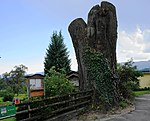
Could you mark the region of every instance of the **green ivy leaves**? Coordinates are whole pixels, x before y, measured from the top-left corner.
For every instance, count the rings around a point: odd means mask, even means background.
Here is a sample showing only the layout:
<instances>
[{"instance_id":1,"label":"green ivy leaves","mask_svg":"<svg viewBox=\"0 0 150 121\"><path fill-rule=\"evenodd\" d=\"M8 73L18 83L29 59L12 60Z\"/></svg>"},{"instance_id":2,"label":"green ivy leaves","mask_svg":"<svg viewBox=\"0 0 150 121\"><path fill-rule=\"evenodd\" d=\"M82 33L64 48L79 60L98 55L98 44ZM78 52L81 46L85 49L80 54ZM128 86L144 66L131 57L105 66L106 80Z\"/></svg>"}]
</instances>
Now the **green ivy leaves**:
<instances>
[{"instance_id":1,"label":"green ivy leaves","mask_svg":"<svg viewBox=\"0 0 150 121\"><path fill-rule=\"evenodd\" d=\"M112 74L110 69L108 65L107 59L104 57L102 53L96 51L91 49L92 48L86 48L84 51L84 56L83 58L87 68L88 81L89 81L92 87L93 88L95 89L98 96L99 97L95 97L101 102L103 102L104 105L109 105L109 106L113 105L114 97L115 97L114 88L114 83L112 78Z\"/></svg>"}]
</instances>

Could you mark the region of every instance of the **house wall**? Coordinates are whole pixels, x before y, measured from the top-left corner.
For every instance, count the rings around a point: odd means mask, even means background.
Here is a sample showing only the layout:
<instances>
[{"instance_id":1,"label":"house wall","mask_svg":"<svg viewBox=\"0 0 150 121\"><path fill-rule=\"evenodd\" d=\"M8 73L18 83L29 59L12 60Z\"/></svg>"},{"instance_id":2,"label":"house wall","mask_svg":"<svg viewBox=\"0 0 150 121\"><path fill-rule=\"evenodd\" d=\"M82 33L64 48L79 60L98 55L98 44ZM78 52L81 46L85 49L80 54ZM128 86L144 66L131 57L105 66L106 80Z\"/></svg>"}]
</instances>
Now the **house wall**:
<instances>
[{"instance_id":1,"label":"house wall","mask_svg":"<svg viewBox=\"0 0 150 121\"><path fill-rule=\"evenodd\" d=\"M77 77L71 77L70 79L75 86L79 87L79 78Z\"/></svg>"},{"instance_id":2,"label":"house wall","mask_svg":"<svg viewBox=\"0 0 150 121\"><path fill-rule=\"evenodd\" d=\"M79 76L78 72L72 71L68 74L67 73L67 77L70 81L71 79L71 82L75 85L73 86L79 87Z\"/></svg>"},{"instance_id":3,"label":"house wall","mask_svg":"<svg viewBox=\"0 0 150 121\"><path fill-rule=\"evenodd\" d=\"M150 73L144 73L143 77L139 77L140 81L139 83L140 87L140 88L149 87L150 87Z\"/></svg>"}]
</instances>

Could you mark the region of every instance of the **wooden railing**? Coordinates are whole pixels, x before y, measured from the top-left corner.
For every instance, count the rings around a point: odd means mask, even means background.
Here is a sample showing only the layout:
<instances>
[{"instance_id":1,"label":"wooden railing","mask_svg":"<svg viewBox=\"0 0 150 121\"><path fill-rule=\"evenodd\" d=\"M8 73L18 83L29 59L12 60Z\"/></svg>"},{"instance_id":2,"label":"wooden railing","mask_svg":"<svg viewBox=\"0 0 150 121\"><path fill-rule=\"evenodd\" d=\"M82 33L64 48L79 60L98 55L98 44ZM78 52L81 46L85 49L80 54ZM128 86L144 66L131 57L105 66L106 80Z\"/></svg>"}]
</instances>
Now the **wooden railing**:
<instances>
[{"instance_id":1,"label":"wooden railing","mask_svg":"<svg viewBox=\"0 0 150 121\"><path fill-rule=\"evenodd\" d=\"M92 100L93 92L92 90L88 91L85 91L73 93L61 96L52 97L43 99L43 100L32 101L23 103L16 105L17 109L16 118L18 120L29 121L34 120L32 121L37 120L41 121L42 120L51 119L67 113L73 111L77 111L86 107L90 104L91 104Z\"/></svg>"}]
</instances>

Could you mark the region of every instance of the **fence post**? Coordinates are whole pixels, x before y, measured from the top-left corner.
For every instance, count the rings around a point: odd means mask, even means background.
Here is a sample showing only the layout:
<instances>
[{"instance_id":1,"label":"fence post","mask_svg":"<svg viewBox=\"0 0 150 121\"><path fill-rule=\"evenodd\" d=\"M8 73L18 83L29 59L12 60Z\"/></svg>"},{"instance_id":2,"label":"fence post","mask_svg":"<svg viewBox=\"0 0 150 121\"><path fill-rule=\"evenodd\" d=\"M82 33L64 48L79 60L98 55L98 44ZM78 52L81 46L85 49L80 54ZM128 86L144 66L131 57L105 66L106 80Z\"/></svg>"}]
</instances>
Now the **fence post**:
<instances>
[{"instance_id":1,"label":"fence post","mask_svg":"<svg viewBox=\"0 0 150 121\"><path fill-rule=\"evenodd\" d=\"M30 109L30 99L29 97L28 109L28 114L29 118L31 118Z\"/></svg>"},{"instance_id":2,"label":"fence post","mask_svg":"<svg viewBox=\"0 0 150 121\"><path fill-rule=\"evenodd\" d=\"M94 87L92 90L93 95L92 98L92 108L95 107L96 103L96 89Z\"/></svg>"}]
</instances>

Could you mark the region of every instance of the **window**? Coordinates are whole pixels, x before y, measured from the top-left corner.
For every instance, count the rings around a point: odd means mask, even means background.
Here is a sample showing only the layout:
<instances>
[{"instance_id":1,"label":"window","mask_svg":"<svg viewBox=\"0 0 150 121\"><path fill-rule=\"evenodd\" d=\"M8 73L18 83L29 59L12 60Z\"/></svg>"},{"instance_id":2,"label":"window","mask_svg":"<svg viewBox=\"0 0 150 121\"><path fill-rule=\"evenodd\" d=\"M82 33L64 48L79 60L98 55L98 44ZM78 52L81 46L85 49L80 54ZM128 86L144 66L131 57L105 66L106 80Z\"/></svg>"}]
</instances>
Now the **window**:
<instances>
[{"instance_id":1,"label":"window","mask_svg":"<svg viewBox=\"0 0 150 121\"><path fill-rule=\"evenodd\" d=\"M43 88L42 84L42 80L40 79L30 79L30 89L36 89Z\"/></svg>"}]
</instances>

